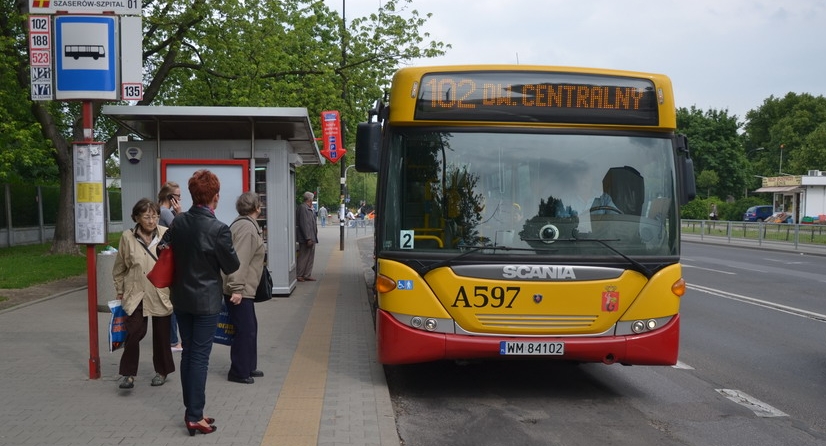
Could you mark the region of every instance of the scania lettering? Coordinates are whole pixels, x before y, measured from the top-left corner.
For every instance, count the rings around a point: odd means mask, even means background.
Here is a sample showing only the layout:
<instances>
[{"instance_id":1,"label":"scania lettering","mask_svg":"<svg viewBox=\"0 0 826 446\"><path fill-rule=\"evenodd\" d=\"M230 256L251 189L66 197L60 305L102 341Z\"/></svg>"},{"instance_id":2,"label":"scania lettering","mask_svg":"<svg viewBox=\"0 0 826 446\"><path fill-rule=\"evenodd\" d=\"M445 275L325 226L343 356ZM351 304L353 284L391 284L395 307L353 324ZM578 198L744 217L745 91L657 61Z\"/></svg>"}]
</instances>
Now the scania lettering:
<instances>
[{"instance_id":1,"label":"scania lettering","mask_svg":"<svg viewBox=\"0 0 826 446\"><path fill-rule=\"evenodd\" d=\"M508 265L503 268L503 278L533 278L556 279L576 279L573 269L570 267L546 266L516 265Z\"/></svg>"}]
</instances>

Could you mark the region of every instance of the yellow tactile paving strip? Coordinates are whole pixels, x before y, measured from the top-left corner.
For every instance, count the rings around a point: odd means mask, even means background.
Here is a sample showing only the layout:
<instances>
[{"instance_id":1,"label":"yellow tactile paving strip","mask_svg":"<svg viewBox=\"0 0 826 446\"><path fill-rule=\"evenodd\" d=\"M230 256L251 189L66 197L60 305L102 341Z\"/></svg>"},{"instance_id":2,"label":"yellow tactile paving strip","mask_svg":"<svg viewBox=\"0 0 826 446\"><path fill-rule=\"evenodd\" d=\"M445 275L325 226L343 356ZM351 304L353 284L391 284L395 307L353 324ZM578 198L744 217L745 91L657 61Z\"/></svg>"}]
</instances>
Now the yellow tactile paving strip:
<instances>
[{"instance_id":1,"label":"yellow tactile paving strip","mask_svg":"<svg viewBox=\"0 0 826 446\"><path fill-rule=\"evenodd\" d=\"M336 302L341 280L333 274L324 276L318 283L318 290L303 333L299 341L261 445L317 446L318 442L318 434L324 399L327 378L328 360L335 314ZM333 251L328 263L337 264L342 261L342 251Z\"/></svg>"}]
</instances>

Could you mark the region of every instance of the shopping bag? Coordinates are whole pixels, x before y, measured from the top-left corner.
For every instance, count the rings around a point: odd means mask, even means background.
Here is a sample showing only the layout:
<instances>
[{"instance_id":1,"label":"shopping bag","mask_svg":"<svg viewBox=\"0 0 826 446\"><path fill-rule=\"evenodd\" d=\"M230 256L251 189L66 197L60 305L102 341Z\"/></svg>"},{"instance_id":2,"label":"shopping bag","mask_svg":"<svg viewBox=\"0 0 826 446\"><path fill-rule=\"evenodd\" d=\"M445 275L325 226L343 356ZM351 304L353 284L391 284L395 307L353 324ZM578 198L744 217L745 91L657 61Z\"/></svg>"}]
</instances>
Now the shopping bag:
<instances>
[{"instance_id":1,"label":"shopping bag","mask_svg":"<svg viewBox=\"0 0 826 446\"><path fill-rule=\"evenodd\" d=\"M127 315L122 306L122 300L112 300L107 303L111 311L109 327L109 351L113 352L123 347L125 342L127 333L126 328L126 321Z\"/></svg>"},{"instance_id":2,"label":"shopping bag","mask_svg":"<svg viewBox=\"0 0 826 446\"><path fill-rule=\"evenodd\" d=\"M171 245L166 247L167 248L161 249L157 260L151 271L147 275L148 280L157 288L165 288L171 286L173 282L175 270L174 257Z\"/></svg>"},{"instance_id":3,"label":"shopping bag","mask_svg":"<svg viewBox=\"0 0 826 446\"><path fill-rule=\"evenodd\" d=\"M234 324L230 320L227 306L225 302L223 302L221 311L219 314L218 321L214 337L214 342L220 344L227 345L231 345L236 331Z\"/></svg>"}]
</instances>

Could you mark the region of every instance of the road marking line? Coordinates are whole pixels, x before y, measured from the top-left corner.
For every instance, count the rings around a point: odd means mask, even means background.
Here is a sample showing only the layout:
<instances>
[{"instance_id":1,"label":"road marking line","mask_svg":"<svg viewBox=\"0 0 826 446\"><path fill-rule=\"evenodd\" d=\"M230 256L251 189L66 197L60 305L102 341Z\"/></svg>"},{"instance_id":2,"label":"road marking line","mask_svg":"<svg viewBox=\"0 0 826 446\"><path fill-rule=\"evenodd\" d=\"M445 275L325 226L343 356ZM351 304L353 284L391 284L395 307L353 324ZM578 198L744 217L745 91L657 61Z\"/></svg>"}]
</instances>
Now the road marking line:
<instances>
[{"instance_id":1,"label":"road marking line","mask_svg":"<svg viewBox=\"0 0 826 446\"><path fill-rule=\"evenodd\" d=\"M684 264L683 262L682 267L685 268L689 268L718 273L723 274L731 275L735 275L736 273L734 272L722 271L714 269L707 268Z\"/></svg>"},{"instance_id":2,"label":"road marking line","mask_svg":"<svg viewBox=\"0 0 826 446\"><path fill-rule=\"evenodd\" d=\"M694 368L685 363L678 361L677 364L673 365L672 368L679 369L690 370L694 370Z\"/></svg>"},{"instance_id":3,"label":"road marking line","mask_svg":"<svg viewBox=\"0 0 826 446\"><path fill-rule=\"evenodd\" d=\"M326 274L320 281L308 319L298 344L280 392L271 418L261 443L262 446L279 445L302 446L317 446L318 436L326 386L329 354L336 309L336 301L339 291L340 277L333 274L334 269L325 268ZM341 265L342 251L334 251L327 262L331 265Z\"/></svg>"},{"instance_id":4,"label":"road marking line","mask_svg":"<svg viewBox=\"0 0 826 446\"><path fill-rule=\"evenodd\" d=\"M808 264L810 262L794 261L788 261L769 258L764 258L763 260L770 262L779 263L786 265Z\"/></svg>"},{"instance_id":5,"label":"road marking line","mask_svg":"<svg viewBox=\"0 0 826 446\"><path fill-rule=\"evenodd\" d=\"M797 308L745 296L716 289L697 285L687 285L687 288L693 290L753 305L781 312L822 322L826 322L826 315Z\"/></svg>"},{"instance_id":6,"label":"road marking line","mask_svg":"<svg viewBox=\"0 0 826 446\"><path fill-rule=\"evenodd\" d=\"M732 389L715 389L716 391L730 400L751 410L759 417L787 417L787 414L751 396L741 391Z\"/></svg>"},{"instance_id":7,"label":"road marking line","mask_svg":"<svg viewBox=\"0 0 826 446\"><path fill-rule=\"evenodd\" d=\"M729 267L742 270L754 272L763 273L767 273L768 271L769 270L765 270L757 269L753 267L744 267L733 265L729 265Z\"/></svg>"}]
</instances>

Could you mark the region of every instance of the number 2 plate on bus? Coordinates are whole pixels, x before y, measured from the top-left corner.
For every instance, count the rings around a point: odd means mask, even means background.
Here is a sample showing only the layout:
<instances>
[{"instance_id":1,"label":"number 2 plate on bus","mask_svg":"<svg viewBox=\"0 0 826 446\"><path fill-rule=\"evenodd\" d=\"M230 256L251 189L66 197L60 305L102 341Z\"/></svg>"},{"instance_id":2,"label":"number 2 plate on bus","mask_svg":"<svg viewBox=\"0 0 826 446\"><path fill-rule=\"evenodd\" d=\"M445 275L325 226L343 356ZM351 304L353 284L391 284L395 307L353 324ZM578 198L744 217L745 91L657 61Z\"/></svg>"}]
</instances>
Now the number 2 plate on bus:
<instances>
[{"instance_id":1,"label":"number 2 plate on bus","mask_svg":"<svg viewBox=\"0 0 826 446\"><path fill-rule=\"evenodd\" d=\"M535 355L539 356L550 355L564 355L564 342L539 342L521 341L517 342L501 341L500 344L500 355Z\"/></svg>"}]
</instances>

